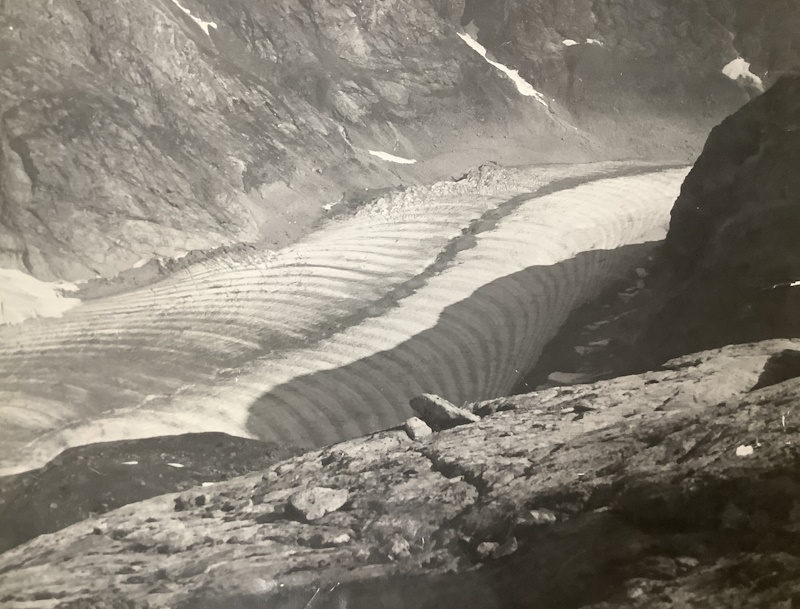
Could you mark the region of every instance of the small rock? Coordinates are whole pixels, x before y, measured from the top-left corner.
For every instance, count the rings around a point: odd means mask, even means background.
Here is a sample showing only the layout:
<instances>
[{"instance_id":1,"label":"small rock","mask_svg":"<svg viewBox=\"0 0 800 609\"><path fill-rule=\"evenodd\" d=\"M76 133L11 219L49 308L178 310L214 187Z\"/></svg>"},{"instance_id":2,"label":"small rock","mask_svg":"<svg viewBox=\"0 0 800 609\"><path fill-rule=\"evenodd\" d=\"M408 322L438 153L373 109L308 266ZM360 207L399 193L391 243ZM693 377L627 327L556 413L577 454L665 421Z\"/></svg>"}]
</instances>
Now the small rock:
<instances>
[{"instance_id":1,"label":"small rock","mask_svg":"<svg viewBox=\"0 0 800 609\"><path fill-rule=\"evenodd\" d=\"M412 399L410 405L423 421L435 429L446 429L480 421L480 417L467 410L457 407L443 398L432 394L423 394Z\"/></svg>"},{"instance_id":2,"label":"small rock","mask_svg":"<svg viewBox=\"0 0 800 609\"><path fill-rule=\"evenodd\" d=\"M504 486L510 483L516 479L516 475L511 471L505 471L499 475L493 485L496 487Z\"/></svg>"},{"instance_id":3,"label":"small rock","mask_svg":"<svg viewBox=\"0 0 800 609\"><path fill-rule=\"evenodd\" d=\"M693 557L679 557L675 559L676 563L681 570L690 570L696 568L699 564L699 560Z\"/></svg>"},{"instance_id":4,"label":"small rock","mask_svg":"<svg viewBox=\"0 0 800 609\"><path fill-rule=\"evenodd\" d=\"M485 560L493 556L496 551L500 548L500 544L495 542L483 542L479 544L476 551L478 556L481 560Z\"/></svg>"},{"instance_id":5,"label":"small rock","mask_svg":"<svg viewBox=\"0 0 800 609\"><path fill-rule=\"evenodd\" d=\"M550 511L552 510L543 509L530 510L530 516L533 523L539 525L546 524L550 524L556 522L557 518L554 512Z\"/></svg>"},{"instance_id":6,"label":"small rock","mask_svg":"<svg viewBox=\"0 0 800 609\"><path fill-rule=\"evenodd\" d=\"M197 507L201 507L205 504L206 500L206 499L205 495L199 495L195 498L194 502Z\"/></svg>"},{"instance_id":7,"label":"small rock","mask_svg":"<svg viewBox=\"0 0 800 609\"><path fill-rule=\"evenodd\" d=\"M431 429L424 421L417 417L411 417L405 421L405 429L407 433L412 440L418 440L431 435L432 431Z\"/></svg>"},{"instance_id":8,"label":"small rock","mask_svg":"<svg viewBox=\"0 0 800 609\"><path fill-rule=\"evenodd\" d=\"M644 268L640 268L642 267L636 269L636 273L639 278L643 279L647 277L648 275L648 271Z\"/></svg>"},{"instance_id":9,"label":"small rock","mask_svg":"<svg viewBox=\"0 0 800 609\"><path fill-rule=\"evenodd\" d=\"M477 546L476 553L481 560L492 559L498 559L509 555L517 551L518 547L517 541L515 537L512 537L502 544L495 542L483 542Z\"/></svg>"},{"instance_id":10,"label":"small rock","mask_svg":"<svg viewBox=\"0 0 800 609\"><path fill-rule=\"evenodd\" d=\"M174 511L179 512L179 511L183 511L186 507L186 505L184 501L181 497L178 497L174 499Z\"/></svg>"},{"instance_id":11,"label":"small rock","mask_svg":"<svg viewBox=\"0 0 800 609\"><path fill-rule=\"evenodd\" d=\"M310 547L317 549L322 548L331 548L340 546L347 543L352 539L348 533L342 533L336 534L329 532L322 532L314 535L310 538L309 543Z\"/></svg>"},{"instance_id":12,"label":"small rock","mask_svg":"<svg viewBox=\"0 0 800 609\"><path fill-rule=\"evenodd\" d=\"M289 506L306 521L313 521L339 509L347 502L350 493L345 489L335 489L324 487L314 487L299 492L289 498Z\"/></svg>"},{"instance_id":13,"label":"small rock","mask_svg":"<svg viewBox=\"0 0 800 609\"><path fill-rule=\"evenodd\" d=\"M410 547L408 541L400 535L394 535L382 548L382 553L391 560L396 560L410 556Z\"/></svg>"},{"instance_id":14,"label":"small rock","mask_svg":"<svg viewBox=\"0 0 800 609\"><path fill-rule=\"evenodd\" d=\"M275 470L278 475L282 475L293 470L296 466L292 463L284 463L277 466Z\"/></svg>"},{"instance_id":15,"label":"small rock","mask_svg":"<svg viewBox=\"0 0 800 609\"><path fill-rule=\"evenodd\" d=\"M224 512L230 512L234 510L235 509L234 505L229 502L225 502L221 507L220 509Z\"/></svg>"},{"instance_id":16,"label":"small rock","mask_svg":"<svg viewBox=\"0 0 800 609\"><path fill-rule=\"evenodd\" d=\"M636 600L641 598L645 596L646 592L641 586L635 585L629 585L627 591L627 595L630 600Z\"/></svg>"},{"instance_id":17,"label":"small rock","mask_svg":"<svg viewBox=\"0 0 800 609\"><path fill-rule=\"evenodd\" d=\"M504 398L490 400L475 405L474 413L482 417L486 417L494 414L498 412L512 411L518 408L517 404Z\"/></svg>"}]
</instances>

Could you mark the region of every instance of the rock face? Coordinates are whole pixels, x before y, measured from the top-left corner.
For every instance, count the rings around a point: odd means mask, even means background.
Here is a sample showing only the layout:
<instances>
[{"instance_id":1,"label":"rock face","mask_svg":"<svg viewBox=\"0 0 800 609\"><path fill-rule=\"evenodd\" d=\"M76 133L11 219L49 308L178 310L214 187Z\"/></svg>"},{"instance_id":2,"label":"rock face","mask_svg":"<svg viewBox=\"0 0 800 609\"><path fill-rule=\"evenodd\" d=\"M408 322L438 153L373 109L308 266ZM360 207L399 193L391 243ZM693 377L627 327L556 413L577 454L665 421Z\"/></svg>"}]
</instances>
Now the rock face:
<instances>
[{"instance_id":1,"label":"rock face","mask_svg":"<svg viewBox=\"0 0 800 609\"><path fill-rule=\"evenodd\" d=\"M545 2L434 0L255 1L159 0L109 2L82 0L60 3L36 0L4 6L0 27L0 266L22 269L44 280L109 276L152 257L177 255L241 241L280 247L308 231L327 205L366 188L437 179L490 159L511 163L629 157L692 158L709 126L748 98L720 69L737 54L731 32L739 32L758 74L776 74L793 63L792 2L771 5L766 24L757 28L740 7L747 2ZM480 41L547 95L550 110L517 92L511 83L456 36L456 27L473 21ZM416 165L393 165L368 154L371 149L421 161ZM775 38L767 27L774 22L785 35ZM571 37L583 43L570 47L562 42ZM592 36L605 46L583 42Z\"/></svg>"},{"instance_id":2,"label":"rock face","mask_svg":"<svg viewBox=\"0 0 800 609\"><path fill-rule=\"evenodd\" d=\"M283 245L305 231L321 216L323 204L336 201L344 191L394 184L412 176L407 172L394 175L366 151L367 146L412 157L453 139L445 131L422 138L428 120L442 112L443 102L460 107L448 113L448 117L471 125L475 96L488 96L502 113L526 112L526 103L517 107L512 91L460 42L427 2L257 2L250 0L219 2L157 0L109 2L86 0L56 4L41 0L5 6L0 21L0 47L4 58L0 75L0 223L0 264L24 269L41 278L83 278L113 273L155 255L172 255L237 241L263 241L266 246ZM472 100L459 90L469 83ZM312 208L301 199L317 198Z\"/></svg>"},{"instance_id":3,"label":"rock face","mask_svg":"<svg viewBox=\"0 0 800 609\"><path fill-rule=\"evenodd\" d=\"M507 410L415 442L402 430L383 432L294 458L264 471L209 487L151 499L38 538L0 556L0 588L4 607L127 607L214 608L238 606L302 607L315 594L314 607L388 607L556 607L787 606L800 590L797 532L800 497L797 445L800 440L798 377L752 391L773 356L800 347L797 340L779 340L681 357L656 372L507 398ZM347 503L317 518L299 520L287 504L322 504L297 499L321 493L347 495Z\"/></svg>"},{"instance_id":4,"label":"rock face","mask_svg":"<svg viewBox=\"0 0 800 609\"><path fill-rule=\"evenodd\" d=\"M752 64L750 69L768 85L783 73L799 67L800 7L792 1L770 3L768 8L759 0L702 0L698 1L640 0L469 0L461 23L473 22L480 30L480 40L502 60L518 67L523 75L537 87L568 107L580 126L607 141L644 150L642 143L633 143L631 136L637 131L649 133L653 145L668 148L697 146L689 134L703 120L719 121L738 103L721 70L740 56ZM752 80L742 88L740 100L759 92ZM624 115L626 127L614 129Z\"/></svg>"},{"instance_id":5,"label":"rock face","mask_svg":"<svg viewBox=\"0 0 800 609\"><path fill-rule=\"evenodd\" d=\"M764 96L757 98L713 130L703 152L687 178L673 210L669 232L661 259L666 301L639 342L639 350L651 363L683 353L730 343L800 335L800 285L800 242L796 239L800 226L800 85L800 76L787 76L779 80Z\"/></svg>"}]
</instances>

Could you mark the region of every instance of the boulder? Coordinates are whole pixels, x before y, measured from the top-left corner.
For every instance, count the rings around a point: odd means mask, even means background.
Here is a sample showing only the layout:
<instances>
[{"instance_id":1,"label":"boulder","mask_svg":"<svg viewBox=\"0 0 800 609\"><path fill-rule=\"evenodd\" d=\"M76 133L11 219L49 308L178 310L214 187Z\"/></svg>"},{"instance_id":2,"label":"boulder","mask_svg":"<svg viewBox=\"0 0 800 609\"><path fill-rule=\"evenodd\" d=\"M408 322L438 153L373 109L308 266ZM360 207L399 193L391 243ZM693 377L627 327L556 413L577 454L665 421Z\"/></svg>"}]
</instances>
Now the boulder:
<instances>
[{"instance_id":1,"label":"boulder","mask_svg":"<svg viewBox=\"0 0 800 609\"><path fill-rule=\"evenodd\" d=\"M434 429L446 429L479 421L480 417L469 411L458 407L441 397L431 394L423 394L412 399L410 403L412 409L418 414L422 421Z\"/></svg>"},{"instance_id":2,"label":"boulder","mask_svg":"<svg viewBox=\"0 0 800 609\"><path fill-rule=\"evenodd\" d=\"M405 423L404 427L409 436L413 440L417 440L429 436L433 433L430 427L423 421L417 417L410 417Z\"/></svg>"}]
</instances>

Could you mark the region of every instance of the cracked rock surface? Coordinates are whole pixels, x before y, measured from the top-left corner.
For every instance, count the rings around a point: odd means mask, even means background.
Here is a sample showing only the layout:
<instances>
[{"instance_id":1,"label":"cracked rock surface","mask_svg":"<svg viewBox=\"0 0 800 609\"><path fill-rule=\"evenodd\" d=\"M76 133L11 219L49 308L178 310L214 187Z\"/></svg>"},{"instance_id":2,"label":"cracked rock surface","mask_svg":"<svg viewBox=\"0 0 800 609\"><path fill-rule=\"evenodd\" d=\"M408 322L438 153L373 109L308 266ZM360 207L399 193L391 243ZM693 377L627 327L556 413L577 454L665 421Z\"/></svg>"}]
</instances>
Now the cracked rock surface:
<instances>
[{"instance_id":1,"label":"cracked rock surface","mask_svg":"<svg viewBox=\"0 0 800 609\"><path fill-rule=\"evenodd\" d=\"M251 475L134 504L41 537L0 556L0 588L4 607L257 607L303 607L313 595L315 607L543 606L550 607L784 606L800 591L798 541L800 522L798 377L753 390L773 356L800 348L798 340L779 340L730 347L680 358L654 372L504 398L501 404L473 404L482 420L412 441L404 429L389 430L306 454ZM292 499L321 487L347 498L337 509L309 522L296 518Z\"/></svg>"}]
</instances>

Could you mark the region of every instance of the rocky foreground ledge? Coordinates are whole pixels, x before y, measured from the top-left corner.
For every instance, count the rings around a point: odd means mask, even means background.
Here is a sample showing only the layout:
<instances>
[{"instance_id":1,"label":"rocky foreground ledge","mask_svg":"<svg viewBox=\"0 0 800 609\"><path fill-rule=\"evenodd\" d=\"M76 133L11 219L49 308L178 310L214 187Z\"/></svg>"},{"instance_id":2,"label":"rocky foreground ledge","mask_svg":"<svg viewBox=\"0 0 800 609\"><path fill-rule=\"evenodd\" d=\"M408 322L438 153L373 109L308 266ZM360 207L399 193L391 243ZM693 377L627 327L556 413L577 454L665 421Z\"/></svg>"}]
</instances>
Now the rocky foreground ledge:
<instances>
[{"instance_id":1,"label":"rocky foreground ledge","mask_svg":"<svg viewBox=\"0 0 800 609\"><path fill-rule=\"evenodd\" d=\"M0 603L9 608L212 607L669 607L793 607L800 599L800 364L800 340L775 340L720 349L673 360L657 371L586 385L558 388L471 405L457 427L425 435L422 425L396 428L290 459L255 474L133 504L32 541L0 556Z\"/></svg>"}]
</instances>

